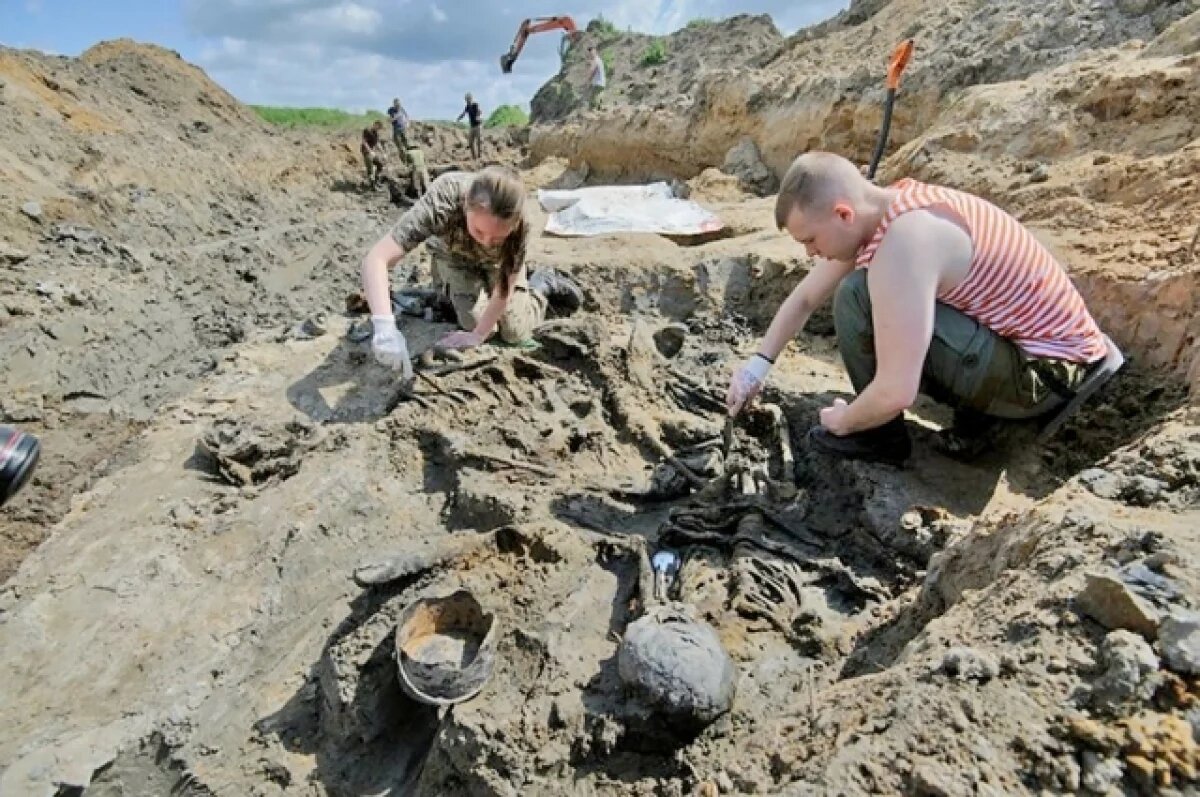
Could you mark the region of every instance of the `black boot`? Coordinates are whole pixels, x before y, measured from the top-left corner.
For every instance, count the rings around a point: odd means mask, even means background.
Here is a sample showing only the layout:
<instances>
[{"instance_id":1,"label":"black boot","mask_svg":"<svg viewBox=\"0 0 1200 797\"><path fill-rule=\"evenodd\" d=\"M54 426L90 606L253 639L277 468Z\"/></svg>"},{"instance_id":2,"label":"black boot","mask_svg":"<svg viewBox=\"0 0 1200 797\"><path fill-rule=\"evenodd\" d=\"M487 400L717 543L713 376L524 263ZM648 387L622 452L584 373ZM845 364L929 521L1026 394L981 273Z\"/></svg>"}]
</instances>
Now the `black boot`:
<instances>
[{"instance_id":1,"label":"black boot","mask_svg":"<svg viewBox=\"0 0 1200 797\"><path fill-rule=\"evenodd\" d=\"M536 270L529 275L528 282L529 289L542 295L546 300L549 307L559 315L570 315L581 307L583 299L582 291L574 281L553 269L546 268Z\"/></svg>"},{"instance_id":2,"label":"black boot","mask_svg":"<svg viewBox=\"0 0 1200 797\"><path fill-rule=\"evenodd\" d=\"M912 446L902 415L879 427L843 436L836 436L818 424L808 432L809 443L814 449L823 453L848 459L885 463L898 467L902 466L911 454Z\"/></svg>"},{"instance_id":3,"label":"black boot","mask_svg":"<svg viewBox=\"0 0 1200 797\"><path fill-rule=\"evenodd\" d=\"M979 457L993 446L1000 419L971 410L955 408L952 426L939 431L935 438L935 446L942 454L967 463Z\"/></svg>"}]
</instances>

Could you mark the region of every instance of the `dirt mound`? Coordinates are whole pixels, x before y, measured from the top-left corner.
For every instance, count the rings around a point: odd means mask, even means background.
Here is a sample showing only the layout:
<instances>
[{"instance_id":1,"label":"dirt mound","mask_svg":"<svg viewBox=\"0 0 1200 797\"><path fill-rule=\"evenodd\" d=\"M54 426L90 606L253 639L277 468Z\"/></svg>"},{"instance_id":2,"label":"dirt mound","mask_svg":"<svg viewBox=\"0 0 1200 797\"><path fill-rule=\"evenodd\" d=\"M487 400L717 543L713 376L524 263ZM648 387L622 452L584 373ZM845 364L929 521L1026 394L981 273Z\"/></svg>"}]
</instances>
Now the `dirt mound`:
<instances>
[{"instance_id":1,"label":"dirt mound","mask_svg":"<svg viewBox=\"0 0 1200 797\"><path fill-rule=\"evenodd\" d=\"M364 203L358 129L330 133L275 130L174 52L125 40L99 44L75 59L0 48L0 348L0 422L17 422L45 437L46 458L26 496L12 508L0 568L5 576L66 509L69 496L119 459L124 444L171 398L220 365L225 349L262 331L286 335L305 318L341 310L342 297L354 287L361 251L395 213L383 192ZM465 131L451 126L416 124L413 134L434 169L450 168L467 153ZM507 161L522 157L520 134L487 131L485 155Z\"/></svg>"},{"instance_id":2,"label":"dirt mound","mask_svg":"<svg viewBox=\"0 0 1200 797\"><path fill-rule=\"evenodd\" d=\"M583 87L590 67L586 57L586 46L594 46L608 64L606 98L610 102L644 106L651 111L675 110L678 103L688 101L695 95L703 75L715 69L735 70L753 66L764 50L779 46L783 39L769 16L740 15L716 22L705 21L663 37L618 32L593 22L570 52L559 74L539 89L531 101L531 118L534 123L558 122L580 107Z\"/></svg>"}]
</instances>

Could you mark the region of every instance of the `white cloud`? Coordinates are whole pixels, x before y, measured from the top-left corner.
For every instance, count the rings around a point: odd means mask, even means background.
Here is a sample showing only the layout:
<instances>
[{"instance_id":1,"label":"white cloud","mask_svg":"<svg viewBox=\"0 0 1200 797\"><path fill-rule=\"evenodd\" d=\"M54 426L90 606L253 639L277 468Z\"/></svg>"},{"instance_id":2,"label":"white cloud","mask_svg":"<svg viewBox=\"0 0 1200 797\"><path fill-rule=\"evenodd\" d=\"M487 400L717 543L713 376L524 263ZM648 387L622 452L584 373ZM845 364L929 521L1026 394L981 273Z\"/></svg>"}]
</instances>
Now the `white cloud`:
<instances>
[{"instance_id":1,"label":"white cloud","mask_svg":"<svg viewBox=\"0 0 1200 797\"><path fill-rule=\"evenodd\" d=\"M620 28L659 34L669 33L697 17L717 19L739 13L770 13L783 33L828 17L847 6L849 0L608 0L523 0L518 4L481 3L476 0L184 0L185 17L190 30L202 40L199 65L243 101L267 104L341 107L350 110L385 107L397 94L417 118L453 118L460 110L463 93L470 91L487 111L499 104L517 104L526 108L535 91L558 71L558 34L531 36L514 74L502 75L498 62L524 17L570 14L581 28L600 14Z\"/></svg>"},{"instance_id":2,"label":"white cloud","mask_svg":"<svg viewBox=\"0 0 1200 797\"><path fill-rule=\"evenodd\" d=\"M314 33L316 38L322 38L331 34L342 33L356 35L369 36L382 25L382 16L379 11L353 2L344 2L330 7L306 10L297 16L297 25Z\"/></svg>"}]
</instances>

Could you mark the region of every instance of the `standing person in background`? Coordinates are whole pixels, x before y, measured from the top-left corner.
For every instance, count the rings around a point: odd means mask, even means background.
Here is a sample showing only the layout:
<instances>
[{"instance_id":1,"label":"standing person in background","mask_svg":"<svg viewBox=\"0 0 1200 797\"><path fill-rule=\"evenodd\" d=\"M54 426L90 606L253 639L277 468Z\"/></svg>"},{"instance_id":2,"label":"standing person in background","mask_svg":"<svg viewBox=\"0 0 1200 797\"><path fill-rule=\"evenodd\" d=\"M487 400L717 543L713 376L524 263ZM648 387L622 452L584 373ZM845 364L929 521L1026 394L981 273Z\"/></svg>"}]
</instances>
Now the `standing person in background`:
<instances>
[{"instance_id":1,"label":"standing person in background","mask_svg":"<svg viewBox=\"0 0 1200 797\"><path fill-rule=\"evenodd\" d=\"M411 163L409 158L408 151L410 147L406 133L409 122L409 117L402 105L399 98L394 98L392 106L386 111L391 120L394 143L402 159L407 163Z\"/></svg>"},{"instance_id":2,"label":"standing person in background","mask_svg":"<svg viewBox=\"0 0 1200 797\"><path fill-rule=\"evenodd\" d=\"M363 130L360 148L366 170L368 186L372 189L377 188L383 165L383 154L381 143L382 120L377 119L371 125Z\"/></svg>"},{"instance_id":3,"label":"standing person in background","mask_svg":"<svg viewBox=\"0 0 1200 797\"><path fill-rule=\"evenodd\" d=\"M594 108L598 106L601 94L606 86L606 70L603 60L593 45L588 45L587 52L589 61L588 84L586 91L586 96L589 107Z\"/></svg>"},{"instance_id":4,"label":"standing person in background","mask_svg":"<svg viewBox=\"0 0 1200 797\"><path fill-rule=\"evenodd\" d=\"M464 96L466 105L455 121L460 121L465 114L469 120L469 146L474 159L479 160L482 156L482 112L478 103L474 101L472 94L468 93Z\"/></svg>"}]
</instances>

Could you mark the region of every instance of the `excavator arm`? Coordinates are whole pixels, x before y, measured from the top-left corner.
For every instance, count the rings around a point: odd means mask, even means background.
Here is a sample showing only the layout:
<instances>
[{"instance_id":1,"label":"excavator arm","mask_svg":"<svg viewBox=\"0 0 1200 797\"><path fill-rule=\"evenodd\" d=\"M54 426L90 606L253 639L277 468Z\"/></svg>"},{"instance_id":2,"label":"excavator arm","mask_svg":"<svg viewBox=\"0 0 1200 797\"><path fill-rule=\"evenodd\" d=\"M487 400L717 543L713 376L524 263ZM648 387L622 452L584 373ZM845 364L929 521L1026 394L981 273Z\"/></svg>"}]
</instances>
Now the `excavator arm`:
<instances>
[{"instance_id":1,"label":"excavator arm","mask_svg":"<svg viewBox=\"0 0 1200 797\"><path fill-rule=\"evenodd\" d=\"M512 45L507 53L501 56L500 60L502 71L506 74L510 73L528 38L531 34L560 29L564 31L563 43L560 47L560 56L565 56L567 50L573 42L579 38L580 34L572 18L568 16L526 18L521 24Z\"/></svg>"}]
</instances>

